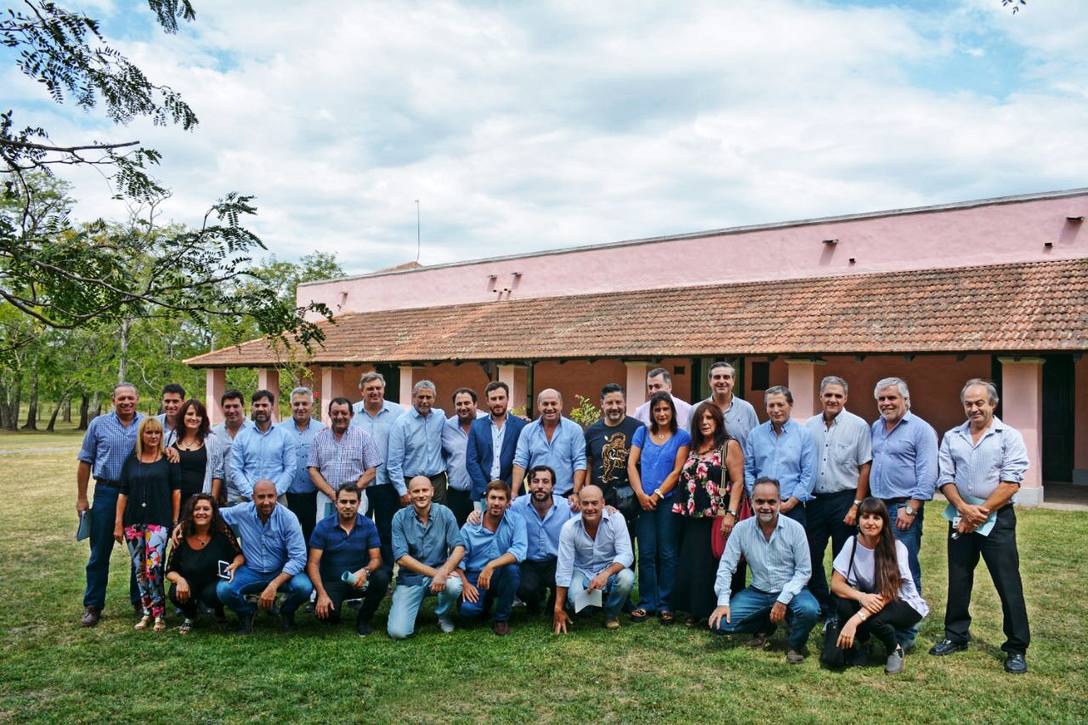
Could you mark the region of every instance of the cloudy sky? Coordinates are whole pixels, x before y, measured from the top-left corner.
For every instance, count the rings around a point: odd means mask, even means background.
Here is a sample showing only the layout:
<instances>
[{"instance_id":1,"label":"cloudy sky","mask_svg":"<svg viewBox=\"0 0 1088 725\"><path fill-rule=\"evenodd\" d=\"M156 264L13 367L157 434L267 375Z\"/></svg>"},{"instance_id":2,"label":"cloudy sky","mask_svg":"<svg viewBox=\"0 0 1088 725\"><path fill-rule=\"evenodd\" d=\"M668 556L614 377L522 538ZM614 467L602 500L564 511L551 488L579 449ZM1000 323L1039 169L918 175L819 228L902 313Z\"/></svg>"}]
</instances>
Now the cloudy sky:
<instances>
[{"instance_id":1,"label":"cloudy sky","mask_svg":"<svg viewBox=\"0 0 1088 725\"><path fill-rule=\"evenodd\" d=\"M197 224L209 203L230 190L256 195L260 209L252 226L281 260L314 251L334 252L348 272L362 273L412 260L416 255L416 199L420 199L423 264L751 224L1088 186L1088 4L1079 0L1032 0L1015 15L998 0L851 2L804 0L506 3L194 0L198 19L170 37L155 26L144 2L95 0L76 4L101 20L106 36L155 81L181 91L200 119L197 129L110 126L101 117L47 101L41 89L4 63L2 106L16 109L20 123L47 126L57 142L142 140L165 155L157 176L175 192L164 213L174 221ZM78 176L79 216L124 216L100 176Z\"/></svg>"}]
</instances>

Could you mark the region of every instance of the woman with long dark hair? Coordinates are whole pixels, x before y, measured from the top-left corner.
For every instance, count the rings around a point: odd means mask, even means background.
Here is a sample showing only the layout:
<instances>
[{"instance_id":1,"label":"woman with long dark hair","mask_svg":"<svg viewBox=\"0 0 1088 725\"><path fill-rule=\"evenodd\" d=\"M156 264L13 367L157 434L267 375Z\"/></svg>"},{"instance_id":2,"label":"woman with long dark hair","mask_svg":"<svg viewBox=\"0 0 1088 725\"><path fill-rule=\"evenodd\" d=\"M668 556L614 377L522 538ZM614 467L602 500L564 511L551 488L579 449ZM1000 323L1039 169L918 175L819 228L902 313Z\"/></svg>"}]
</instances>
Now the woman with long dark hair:
<instances>
[{"instance_id":1,"label":"woman with long dark hair","mask_svg":"<svg viewBox=\"0 0 1088 725\"><path fill-rule=\"evenodd\" d=\"M862 646L872 635L883 644L887 653L885 671L890 674L902 672L904 652L895 639L895 630L913 626L928 613L928 606L917 591L909 567L907 548L893 537L892 525L886 506L880 499L869 497L862 501L858 513L858 534L847 541L834 560L831 590L835 597L840 630L834 647L823 653L821 660L831 667L864 663L866 655Z\"/></svg>"},{"instance_id":2,"label":"woman with long dark hair","mask_svg":"<svg viewBox=\"0 0 1088 725\"><path fill-rule=\"evenodd\" d=\"M707 619L717 605L714 587L718 561L712 550L712 529L717 525L725 535L732 530L744 490L744 457L739 443L728 435L721 411L714 403L704 401L692 412L690 452L681 470L672 508L678 533L678 550L676 575L672 597L674 609L687 613L685 623L691 625ZM744 588L744 569L738 566L739 582L734 581L734 592Z\"/></svg>"},{"instance_id":3,"label":"woman with long dark hair","mask_svg":"<svg viewBox=\"0 0 1088 725\"><path fill-rule=\"evenodd\" d=\"M183 612L185 618L179 629L181 634L188 634L196 620L200 603L214 610L217 620L224 621L224 608L216 594L216 586L221 577L219 562L228 562L221 575L228 578L245 560L236 539L220 513L214 497L206 493L197 493L190 498L179 522L182 537L172 551L167 568L166 580L170 582L169 597Z\"/></svg>"},{"instance_id":4,"label":"woman with long dark hair","mask_svg":"<svg viewBox=\"0 0 1088 725\"><path fill-rule=\"evenodd\" d=\"M656 612L662 624L671 624L673 620L671 597L676 565L675 534L673 525L672 502L681 469L688 456L691 440L690 435L678 426L675 405L668 391L659 391L650 398L650 428L640 427L634 435L628 461L628 479L642 509L636 523L639 558L639 605L631 614L632 621L642 621Z\"/></svg>"},{"instance_id":5,"label":"woman with long dark hair","mask_svg":"<svg viewBox=\"0 0 1088 725\"><path fill-rule=\"evenodd\" d=\"M223 475L223 445L218 437L210 434L210 421L205 407L199 400L191 399L181 405L177 415L177 429L176 440L173 446L178 452L181 477L181 505L183 509L190 497L198 493L208 493L215 497L219 496Z\"/></svg>"}]
</instances>

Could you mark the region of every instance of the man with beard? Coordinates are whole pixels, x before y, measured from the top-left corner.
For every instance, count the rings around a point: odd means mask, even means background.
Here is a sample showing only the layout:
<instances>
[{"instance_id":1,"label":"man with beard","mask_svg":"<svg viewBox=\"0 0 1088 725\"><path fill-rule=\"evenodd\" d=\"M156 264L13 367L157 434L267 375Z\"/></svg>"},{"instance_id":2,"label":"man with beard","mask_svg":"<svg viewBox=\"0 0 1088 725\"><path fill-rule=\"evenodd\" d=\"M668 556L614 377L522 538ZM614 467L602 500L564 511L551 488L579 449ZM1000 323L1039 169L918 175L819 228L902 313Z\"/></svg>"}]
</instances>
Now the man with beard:
<instances>
[{"instance_id":1,"label":"man with beard","mask_svg":"<svg viewBox=\"0 0 1088 725\"><path fill-rule=\"evenodd\" d=\"M243 428L234 441L230 455L234 492L228 487L228 504L251 500L254 483L258 480L270 480L275 484L277 495L286 503L285 496L293 480L297 463L296 444L292 435L281 427L272 425L272 412L275 401L273 393L267 390L257 390L252 397L253 428Z\"/></svg>"},{"instance_id":2,"label":"man with beard","mask_svg":"<svg viewBox=\"0 0 1088 725\"><path fill-rule=\"evenodd\" d=\"M476 391L464 387L456 390L452 397L455 414L447 419L442 430L442 444L448 479L447 499L446 504L454 513L459 526L463 525L468 515L473 509L471 490L472 486L472 479L467 469L466 460L467 448L472 427L478 416Z\"/></svg>"},{"instance_id":3,"label":"man with beard","mask_svg":"<svg viewBox=\"0 0 1088 725\"><path fill-rule=\"evenodd\" d=\"M789 621L787 662L798 665L806 657L805 644L820 612L819 603L805 588L811 574L811 563L805 530L801 524L779 513L781 502L778 481L762 477L753 485L752 502L756 515L737 524L729 537L716 575L715 588L718 605L709 617L710 628L721 633L746 632L756 634L751 646L761 647L777 624ZM752 576L750 585L739 592L731 593L731 580L741 556L745 557Z\"/></svg>"},{"instance_id":4,"label":"man with beard","mask_svg":"<svg viewBox=\"0 0 1088 725\"><path fill-rule=\"evenodd\" d=\"M493 381L484 389L489 415L475 421L472 425L466 450L466 469L472 480L471 496L474 502L482 502L487 484L493 480L502 480L508 484L512 483L514 459L520 434L527 422L508 413L509 387L505 382Z\"/></svg>"},{"instance_id":5,"label":"man with beard","mask_svg":"<svg viewBox=\"0 0 1088 725\"><path fill-rule=\"evenodd\" d=\"M211 432L219 438L223 445L223 461L224 471L223 488L220 494L220 505L236 503L243 500L235 482L232 468L233 464L232 449L238 434L243 430L253 426L253 422L245 417L244 396L239 390L226 390L220 398L220 406L225 421L212 427Z\"/></svg>"},{"instance_id":6,"label":"man with beard","mask_svg":"<svg viewBox=\"0 0 1088 725\"><path fill-rule=\"evenodd\" d=\"M548 612L553 608L555 596L555 576L560 534L564 524L574 515L566 499L553 493L555 474L548 466L536 466L527 473L529 493L514 500L511 506L511 512L521 517L525 523L527 535L527 550L525 558L519 565L520 579L517 595L519 599L525 603L530 614L539 614L541 601L549 590Z\"/></svg>"},{"instance_id":7,"label":"man with beard","mask_svg":"<svg viewBox=\"0 0 1088 725\"><path fill-rule=\"evenodd\" d=\"M527 537L524 519L516 513L509 513L509 487L503 481L491 481L486 490L486 508L479 523L466 523L460 531L465 548L465 555L461 563L462 595L461 616L472 619L484 616L493 606L492 629L497 636L504 636L510 632L509 619L519 582L519 563L525 559L527 548Z\"/></svg>"},{"instance_id":8,"label":"man with beard","mask_svg":"<svg viewBox=\"0 0 1088 725\"><path fill-rule=\"evenodd\" d=\"M371 437L360 427L349 427L352 415L351 403L346 397L336 397L329 404L330 427L323 430L315 437L310 453L308 465L311 481L318 491L317 504L322 519L332 514L337 491L345 486L359 490L360 501L355 505L365 512L367 499L364 491L376 477L377 467L383 461Z\"/></svg>"}]
</instances>

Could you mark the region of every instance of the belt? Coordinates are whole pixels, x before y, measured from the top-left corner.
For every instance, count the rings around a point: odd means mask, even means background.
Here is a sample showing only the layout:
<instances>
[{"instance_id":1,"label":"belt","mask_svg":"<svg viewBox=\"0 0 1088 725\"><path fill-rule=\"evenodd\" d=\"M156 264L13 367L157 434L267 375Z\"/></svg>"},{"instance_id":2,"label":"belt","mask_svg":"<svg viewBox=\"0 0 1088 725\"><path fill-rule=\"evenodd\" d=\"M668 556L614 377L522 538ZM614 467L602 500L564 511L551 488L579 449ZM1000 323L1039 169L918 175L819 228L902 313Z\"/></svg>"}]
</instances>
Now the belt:
<instances>
[{"instance_id":1,"label":"belt","mask_svg":"<svg viewBox=\"0 0 1088 725\"><path fill-rule=\"evenodd\" d=\"M855 489L843 489L843 490L831 492L813 492L812 494L813 498L828 497L834 496L838 496L849 493L853 494L857 493Z\"/></svg>"},{"instance_id":2,"label":"belt","mask_svg":"<svg viewBox=\"0 0 1088 725\"><path fill-rule=\"evenodd\" d=\"M121 482L112 480L96 478L95 481L96 486L104 486L118 488Z\"/></svg>"},{"instance_id":3,"label":"belt","mask_svg":"<svg viewBox=\"0 0 1088 725\"><path fill-rule=\"evenodd\" d=\"M906 496L902 497L888 498L882 499L885 504L894 504L896 505L905 503L912 499Z\"/></svg>"}]
</instances>

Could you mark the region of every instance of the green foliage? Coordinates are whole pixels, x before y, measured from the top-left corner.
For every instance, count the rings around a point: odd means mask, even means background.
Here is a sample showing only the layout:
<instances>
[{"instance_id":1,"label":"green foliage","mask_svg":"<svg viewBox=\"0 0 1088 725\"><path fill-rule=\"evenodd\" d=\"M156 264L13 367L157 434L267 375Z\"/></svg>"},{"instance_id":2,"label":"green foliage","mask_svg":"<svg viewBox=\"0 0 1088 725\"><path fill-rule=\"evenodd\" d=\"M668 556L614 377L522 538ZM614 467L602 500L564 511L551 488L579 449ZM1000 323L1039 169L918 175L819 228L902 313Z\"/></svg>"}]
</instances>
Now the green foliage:
<instances>
[{"instance_id":1,"label":"green foliage","mask_svg":"<svg viewBox=\"0 0 1088 725\"><path fill-rule=\"evenodd\" d=\"M593 402L590 398L580 395L576 395L576 406L569 412L569 417L584 428L587 428L601 418L601 411Z\"/></svg>"}]
</instances>

